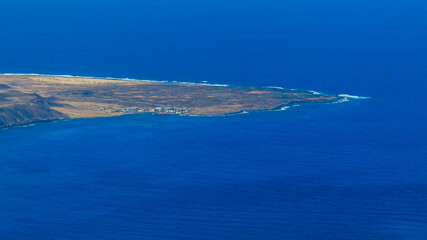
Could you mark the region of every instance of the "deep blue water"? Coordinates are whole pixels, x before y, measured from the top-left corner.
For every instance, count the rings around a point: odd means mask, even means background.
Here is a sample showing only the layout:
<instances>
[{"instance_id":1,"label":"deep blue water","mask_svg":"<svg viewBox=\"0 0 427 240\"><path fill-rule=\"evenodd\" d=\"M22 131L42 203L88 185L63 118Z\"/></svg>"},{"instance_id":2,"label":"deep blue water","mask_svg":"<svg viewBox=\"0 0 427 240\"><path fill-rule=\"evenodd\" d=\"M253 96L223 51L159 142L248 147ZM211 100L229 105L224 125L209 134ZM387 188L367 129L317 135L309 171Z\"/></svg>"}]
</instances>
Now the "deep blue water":
<instances>
[{"instance_id":1,"label":"deep blue water","mask_svg":"<svg viewBox=\"0 0 427 240\"><path fill-rule=\"evenodd\" d=\"M427 2L419 0L310 0L266 1L256 0L216 1L165 0L147 1L77 0L71 1L37 0L2 0L0 4L0 72L62 74L223 83L253 86L278 86L366 96L372 99L327 105L307 105L281 112L261 112L223 117L190 117L137 115L108 118L65 121L0 131L0 239L304 239L427 239L427 101L425 96L427 73Z\"/></svg>"}]
</instances>

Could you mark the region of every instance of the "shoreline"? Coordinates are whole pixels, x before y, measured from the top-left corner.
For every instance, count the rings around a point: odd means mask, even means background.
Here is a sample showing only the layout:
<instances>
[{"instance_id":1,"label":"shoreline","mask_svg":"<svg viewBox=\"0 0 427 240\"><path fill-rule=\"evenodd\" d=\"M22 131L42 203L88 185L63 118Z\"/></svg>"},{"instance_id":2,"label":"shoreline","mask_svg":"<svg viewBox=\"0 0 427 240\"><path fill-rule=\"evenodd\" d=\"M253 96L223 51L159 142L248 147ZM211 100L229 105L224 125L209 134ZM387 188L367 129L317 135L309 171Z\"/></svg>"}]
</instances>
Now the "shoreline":
<instances>
[{"instance_id":1,"label":"shoreline","mask_svg":"<svg viewBox=\"0 0 427 240\"><path fill-rule=\"evenodd\" d=\"M303 103L324 103L328 104L346 102L353 99L365 99L367 98L346 94L326 94L310 90L289 89L275 86L250 87L246 86L234 86L227 84L220 84L185 82L158 80L145 80L124 78L39 74L33 73L0 73L0 79L4 89L0 93L0 128L5 129L29 125L54 120L107 117L140 113L151 113L155 115L161 115L198 116L202 117L211 116L227 116L248 113L254 111L283 111Z\"/></svg>"},{"instance_id":2,"label":"shoreline","mask_svg":"<svg viewBox=\"0 0 427 240\"><path fill-rule=\"evenodd\" d=\"M39 125L41 124L58 122L75 120L82 119L91 119L106 118L110 118L121 117L131 115L152 115L161 116L163 115L181 117L188 117L195 118L193 117L205 118L210 117L208 118L217 117L229 117L246 114L249 114L253 112L269 112L267 111L280 112L285 111L295 107L302 106L296 103L289 104L291 105L284 104L279 106L272 109L245 110L238 111L236 112L219 115L196 115L174 114L163 114L146 112L132 113L110 116L85 117L71 118L56 119L46 120L41 120L37 121L27 124L14 126L0 127L0 131L5 131L10 129L21 128L25 128ZM347 101L338 100L337 101L325 104L333 104L346 102Z\"/></svg>"},{"instance_id":3,"label":"shoreline","mask_svg":"<svg viewBox=\"0 0 427 240\"><path fill-rule=\"evenodd\" d=\"M158 80L140 79L128 78L106 77L87 76L69 75L45 74L31 73L30 73L0 73L0 76L36 76L53 77L72 78L93 79L103 79L108 80L127 81L146 82L161 83L182 84L187 84L202 85L207 86L228 87L232 85L226 84L205 83L201 82L200 83L194 82L183 82L172 80Z\"/></svg>"},{"instance_id":4,"label":"shoreline","mask_svg":"<svg viewBox=\"0 0 427 240\"><path fill-rule=\"evenodd\" d=\"M70 78L70 79L74 78L91 79L100 79L122 81L147 82L159 83L182 84L200 85L204 86L225 87L248 87L246 86L236 85L215 83L193 82L184 82L173 80L158 80L142 79L128 78L108 77L86 76L73 75L63 74L50 74L28 73L0 73L0 76L37 76ZM328 96L332 94L327 94L320 92L312 90L298 89L292 88L288 88L277 86L257 86L260 88L276 89L278 90L293 91L302 92L300 91L308 92L312 93L316 95ZM368 99L372 97L359 96L347 94L342 94L336 94L336 95L343 98L360 99Z\"/></svg>"}]
</instances>

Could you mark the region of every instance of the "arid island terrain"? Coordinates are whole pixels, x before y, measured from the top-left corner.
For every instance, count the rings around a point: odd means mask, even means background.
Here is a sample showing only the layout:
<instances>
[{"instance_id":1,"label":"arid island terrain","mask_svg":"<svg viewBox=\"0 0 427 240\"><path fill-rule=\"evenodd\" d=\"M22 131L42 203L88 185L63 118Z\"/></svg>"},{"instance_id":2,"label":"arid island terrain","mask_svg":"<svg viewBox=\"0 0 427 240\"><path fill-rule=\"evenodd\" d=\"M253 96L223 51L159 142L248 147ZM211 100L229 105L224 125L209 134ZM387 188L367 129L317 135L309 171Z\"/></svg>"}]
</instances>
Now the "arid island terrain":
<instances>
[{"instance_id":1,"label":"arid island terrain","mask_svg":"<svg viewBox=\"0 0 427 240\"><path fill-rule=\"evenodd\" d=\"M0 129L62 119L105 117L137 113L192 115L198 116L205 115L221 115L256 110L271 110L302 103L331 103L341 100L340 96L318 94L308 91L263 87L249 87L221 86L202 84L167 82L115 80L92 78L35 75L0 75Z\"/></svg>"}]
</instances>

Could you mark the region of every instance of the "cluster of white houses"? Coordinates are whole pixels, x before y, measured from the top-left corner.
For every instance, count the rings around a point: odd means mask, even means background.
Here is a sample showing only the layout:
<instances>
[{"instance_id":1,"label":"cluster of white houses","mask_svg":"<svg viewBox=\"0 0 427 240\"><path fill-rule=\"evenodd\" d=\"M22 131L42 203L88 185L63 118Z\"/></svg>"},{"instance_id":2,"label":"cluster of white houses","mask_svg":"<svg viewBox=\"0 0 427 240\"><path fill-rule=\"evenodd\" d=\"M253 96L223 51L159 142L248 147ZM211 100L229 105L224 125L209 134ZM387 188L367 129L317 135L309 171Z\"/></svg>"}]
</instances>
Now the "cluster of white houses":
<instances>
[{"instance_id":1,"label":"cluster of white houses","mask_svg":"<svg viewBox=\"0 0 427 240\"><path fill-rule=\"evenodd\" d=\"M116 113L120 112L125 113L135 113L140 112L140 113L144 112L161 113L180 114L189 112L190 111L184 108L168 107L159 107L143 109L140 109L136 107L127 107L129 108L119 109L115 109L111 110L112 113ZM104 108L100 108L97 110L107 110Z\"/></svg>"}]
</instances>

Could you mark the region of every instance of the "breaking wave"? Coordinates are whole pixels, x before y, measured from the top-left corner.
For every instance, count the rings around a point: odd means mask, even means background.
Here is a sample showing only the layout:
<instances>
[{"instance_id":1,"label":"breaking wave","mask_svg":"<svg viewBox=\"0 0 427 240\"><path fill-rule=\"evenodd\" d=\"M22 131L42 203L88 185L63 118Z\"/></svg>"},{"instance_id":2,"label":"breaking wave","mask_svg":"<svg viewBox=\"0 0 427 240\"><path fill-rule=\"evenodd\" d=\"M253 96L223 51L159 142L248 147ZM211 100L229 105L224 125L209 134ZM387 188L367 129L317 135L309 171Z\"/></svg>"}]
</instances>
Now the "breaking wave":
<instances>
[{"instance_id":1,"label":"breaking wave","mask_svg":"<svg viewBox=\"0 0 427 240\"><path fill-rule=\"evenodd\" d=\"M138 79L126 78L104 77L87 76L69 75L62 75L48 74L26 73L2 73L0 75L9 76L44 76L57 77L72 78L101 79L111 80L130 81L137 81L150 82L171 83L188 84L201 85L210 86L221 87L225 87L230 86L227 84L222 84L208 83L205 81L201 82L203 83L191 82L182 82L166 80L158 80Z\"/></svg>"},{"instance_id":2,"label":"breaking wave","mask_svg":"<svg viewBox=\"0 0 427 240\"><path fill-rule=\"evenodd\" d=\"M370 97L357 96L353 95L345 94L340 94L337 96L351 99L369 99Z\"/></svg>"},{"instance_id":3,"label":"breaking wave","mask_svg":"<svg viewBox=\"0 0 427 240\"><path fill-rule=\"evenodd\" d=\"M347 102L351 100L358 100L369 99L372 97L367 97L351 95L347 94L339 94L338 96L342 98L336 102L334 103L340 103Z\"/></svg>"},{"instance_id":4,"label":"breaking wave","mask_svg":"<svg viewBox=\"0 0 427 240\"><path fill-rule=\"evenodd\" d=\"M267 86L266 88L278 89L283 90L285 89L283 87L271 86Z\"/></svg>"},{"instance_id":5,"label":"breaking wave","mask_svg":"<svg viewBox=\"0 0 427 240\"><path fill-rule=\"evenodd\" d=\"M320 92L315 91L311 90L308 90L308 92L309 92L316 95L322 95L322 93Z\"/></svg>"}]
</instances>

